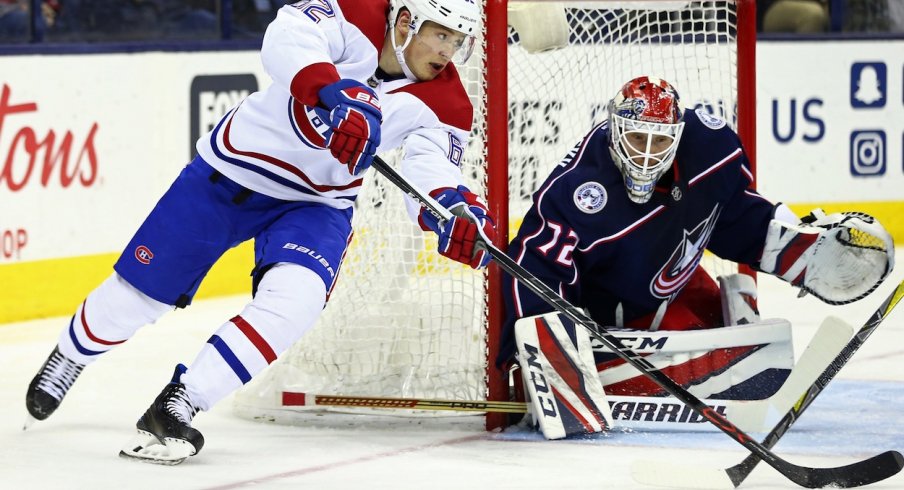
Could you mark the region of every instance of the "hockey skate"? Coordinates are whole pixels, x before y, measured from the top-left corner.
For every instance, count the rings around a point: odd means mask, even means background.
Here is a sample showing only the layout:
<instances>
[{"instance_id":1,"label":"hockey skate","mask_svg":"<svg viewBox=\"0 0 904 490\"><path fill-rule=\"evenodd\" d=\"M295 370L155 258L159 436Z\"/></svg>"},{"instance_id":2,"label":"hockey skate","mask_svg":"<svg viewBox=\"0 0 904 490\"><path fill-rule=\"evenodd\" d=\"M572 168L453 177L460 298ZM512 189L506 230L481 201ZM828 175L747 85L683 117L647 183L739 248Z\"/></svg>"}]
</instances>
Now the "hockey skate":
<instances>
[{"instance_id":1,"label":"hockey skate","mask_svg":"<svg viewBox=\"0 0 904 490\"><path fill-rule=\"evenodd\" d=\"M22 429L26 429L37 420L44 420L52 414L59 406L65 396L85 366L69 359L61 354L57 345L30 383L26 396L26 407L30 416Z\"/></svg>"},{"instance_id":2,"label":"hockey skate","mask_svg":"<svg viewBox=\"0 0 904 490\"><path fill-rule=\"evenodd\" d=\"M183 384L179 382L181 376L186 370L184 365L178 364L173 379L163 390L150 407L136 423L137 435L120 451L120 456L154 464L175 465L198 453L204 445L203 435L189 424L198 410L191 402Z\"/></svg>"}]
</instances>

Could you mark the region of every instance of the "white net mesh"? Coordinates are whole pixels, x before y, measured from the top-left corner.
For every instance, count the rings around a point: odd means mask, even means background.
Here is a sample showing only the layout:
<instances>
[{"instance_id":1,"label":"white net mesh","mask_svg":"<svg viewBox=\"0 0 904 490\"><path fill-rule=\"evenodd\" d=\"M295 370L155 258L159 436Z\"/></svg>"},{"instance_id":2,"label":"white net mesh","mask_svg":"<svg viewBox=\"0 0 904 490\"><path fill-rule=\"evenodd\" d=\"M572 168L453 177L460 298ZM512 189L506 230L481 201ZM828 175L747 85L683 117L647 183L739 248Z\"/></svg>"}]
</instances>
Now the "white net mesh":
<instances>
[{"instance_id":1,"label":"white net mesh","mask_svg":"<svg viewBox=\"0 0 904 490\"><path fill-rule=\"evenodd\" d=\"M399 190L371 171L356 205L354 241L342 267L339 282L319 324L277 362L236 395L238 413L254 416L280 409L282 391L310 393L475 400L486 399L486 299L484 275L437 256L435 237L421 232L407 217ZM484 118L487 97L483 87L484 52L476 53L461 71L477 111L473 133L462 165L470 189L485 193L485 144L491 138L508 138L510 227L514 232L544 177L594 124L604 119L606 103L625 81L643 74L666 79L677 88L686 107L700 106L735 125L737 104L736 17L734 1L599 2L537 3L545 9L556 8L560 16L548 16L549 10L539 12L517 32L510 28L508 48L508 131L488 135ZM519 37L556 28L556 21L567 22L568 46L550 51L529 54L519 45Z\"/></svg>"}]
</instances>

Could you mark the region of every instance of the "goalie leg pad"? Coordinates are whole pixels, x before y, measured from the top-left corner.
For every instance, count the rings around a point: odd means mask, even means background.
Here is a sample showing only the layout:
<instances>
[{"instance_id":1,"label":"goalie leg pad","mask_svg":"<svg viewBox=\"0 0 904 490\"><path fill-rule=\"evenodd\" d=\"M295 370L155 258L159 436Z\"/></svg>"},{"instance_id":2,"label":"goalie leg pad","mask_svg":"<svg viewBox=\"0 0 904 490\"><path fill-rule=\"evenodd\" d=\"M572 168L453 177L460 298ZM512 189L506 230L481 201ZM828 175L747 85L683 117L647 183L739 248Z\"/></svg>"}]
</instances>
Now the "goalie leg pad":
<instances>
[{"instance_id":1,"label":"goalie leg pad","mask_svg":"<svg viewBox=\"0 0 904 490\"><path fill-rule=\"evenodd\" d=\"M520 319L514 325L519 360L532 412L544 436L548 439L560 439L571 435L600 432L613 425L609 405L595 369L589 336L569 320L555 313Z\"/></svg>"},{"instance_id":2,"label":"goalie leg pad","mask_svg":"<svg viewBox=\"0 0 904 490\"><path fill-rule=\"evenodd\" d=\"M794 363L793 345L790 322L780 319L770 319L749 325L737 325L705 330L652 332L632 330L610 331L639 354L646 354L646 360L699 398L746 400L767 398L776 392L785 381ZM664 396L668 393L601 345L594 347L600 379L607 394L625 396Z\"/></svg>"},{"instance_id":3,"label":"goalie leg pad","mask_svg":"<svg viewBox=\"0 0 904 490\"><path fill-rule=\"evenodd\" d=\"M723 315L724 325L745 325L759 322L760 318L756 303L757 293L755 280L750 276L745 274L733 274L718 277Z\"/></svg>"},{"instance_id":4,"label":"goalie leg pad","mask_svg":"<svg viewBox=\"0 0 904 490\"><path fill-rule=\"evenodd\" d=\"M894 244L891 236L876 219L863 213L849 212L827 215L817 208L799 224L791 224L773 219L769 225L760 264L762 271L776 276L830 304L846 304L865 297L877 287L894 268Z\"/></svg>"}]
</instances>

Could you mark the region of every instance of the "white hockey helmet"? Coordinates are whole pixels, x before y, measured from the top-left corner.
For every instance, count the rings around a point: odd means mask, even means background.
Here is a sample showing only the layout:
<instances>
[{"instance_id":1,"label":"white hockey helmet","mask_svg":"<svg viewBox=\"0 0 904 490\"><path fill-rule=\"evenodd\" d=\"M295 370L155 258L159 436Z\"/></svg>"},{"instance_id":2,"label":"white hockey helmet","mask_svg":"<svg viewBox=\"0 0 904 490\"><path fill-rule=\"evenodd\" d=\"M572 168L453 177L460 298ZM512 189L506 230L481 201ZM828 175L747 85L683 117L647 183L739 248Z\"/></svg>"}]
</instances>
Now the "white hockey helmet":
<instances>
[{"instance_id":1,"label":"white hockey helmet","mask_svg":"<svg viewBox=\"0 0 904 490\"><path fill-rule=\"evenodd\" d=\"M673 163L684 126L678 93L672 85L661 79L644 76L633 79L625 84L610 102L608 108L610 134L609 149L614 162L622 174L629 198L636 203L647 203L651 197L656 183Z\"/></svg>"},{"instance_id":2,"label":"white hockey helmet","mask_svg":"<svg viewBox=\"0 0 904 490\"><path fill-rule=\"evenodd\" d=\"M405 74L411 79L416 79L407 66L402 53L426 21L431 21L465 35L463 43L456 51L452 61L456 64L464 64L472 53L476 42L476 37L479 31L479 22L482 14L480 6L477 0L391 0L388 18L390 30L394 28L398 15L404 7L411 15L409 35L405 42L402 46L397 46L395 36L391 36L393 47Z\"/></svg>"}]
</instances>

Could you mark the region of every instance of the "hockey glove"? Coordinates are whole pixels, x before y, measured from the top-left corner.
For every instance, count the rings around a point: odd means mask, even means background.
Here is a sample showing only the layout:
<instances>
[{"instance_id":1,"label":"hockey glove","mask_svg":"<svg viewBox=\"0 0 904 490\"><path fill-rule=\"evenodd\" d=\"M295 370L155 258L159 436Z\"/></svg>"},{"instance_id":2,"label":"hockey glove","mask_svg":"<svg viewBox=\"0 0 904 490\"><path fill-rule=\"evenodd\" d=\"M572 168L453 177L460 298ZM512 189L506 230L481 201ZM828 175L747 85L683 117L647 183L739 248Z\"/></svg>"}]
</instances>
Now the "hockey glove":
<instances>
[{"instance_id":1,"label":"hockey glove","mask_svg":"<svg viewBox=\"0 0 904 490\"><path fill-rule=\"evenodd\" d=\"M450 221L440 224L437 218L426 209L422 209L418 219L422 229L435 231L439 237L438 251L442 255L456 261L469 265L475 269L481 269L489 263L490 257L484 250L479 250L476 246L479 238L490 244L495 236L495 222L478 196L472 193L464 186L458 186L457 189L442 188L432 191L430 195L455 215Z\"/></svg>"},{"instance_id":2,"label":"hockey glove","mask_svg":"<svg viewBox=\"0 0 904 490\"><path fill-rule=\"evenodd\" d=\"M357 175L363 172L370 166L381 139L381 130L382 114L379 101L374 91L357 81L349 79L343 79L322 88L318 93L321 102L329 111L329 128L325 134L325 143L334 157L341 163L347 165L350 174Z\"/></svg>"},{"instance_id":3,"label":"hockey glove","mask_svg":"<svg viewBox=\"0 0 904 490\"><path fill-rule=\"evenodd\" d=\"M770 221L760 265L760 270L774 275L812 294L828 304L847 304L870 294L887 276L894 267L894 244L891 236L876 219L863 213L853 212L836 213L827 215L820 209L816 209L797 226L776 220Z\"/></svg>"}]
</instances>

